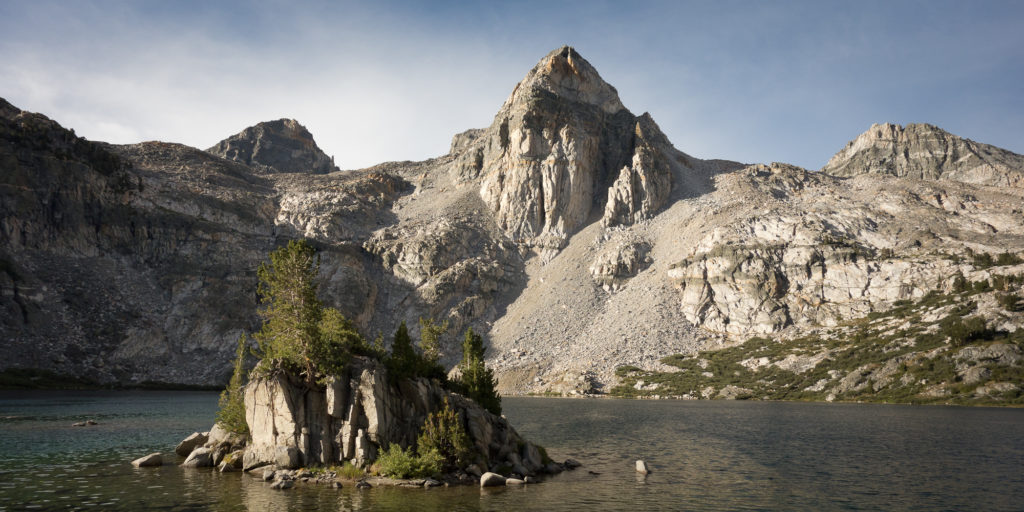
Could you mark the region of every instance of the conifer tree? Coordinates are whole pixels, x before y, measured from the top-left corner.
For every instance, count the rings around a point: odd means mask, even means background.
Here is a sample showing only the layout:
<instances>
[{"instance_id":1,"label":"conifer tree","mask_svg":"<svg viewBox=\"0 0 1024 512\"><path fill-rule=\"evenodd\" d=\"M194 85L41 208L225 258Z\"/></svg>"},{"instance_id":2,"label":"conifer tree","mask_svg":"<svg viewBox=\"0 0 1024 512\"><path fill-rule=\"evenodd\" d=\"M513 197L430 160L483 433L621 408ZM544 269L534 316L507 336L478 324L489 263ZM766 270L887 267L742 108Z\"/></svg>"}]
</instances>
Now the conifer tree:
<instances>
[{"instance_id":1,"label":"conifer tree","mask_svg":"<svg viewBox=\"0 0 1024 512\"><path fill-rule=\"evenodd\" d=\"M501 415L501 400L495 389L496 383L492 370L486 367L484 360L483 338L474 332L472 328L468 328L463 343L463 358L459 366L461 371L460 385L465 395L476 402L487 410L497 415Z\"/></svg>"},{"instance_id":2,"label":"conifer tree","mask_svg":"<svg viewBox=\"0 0 1024 512\"><path fill-rule=\"evenodd\" d=\"M314 382L317 369L316 364L317 345L322 341L319 329L323 308L317 297L317 285L315 280L319 267L319 258L310 244L304 240L294 241L270 253L270 264L261 263L258 269L259 282L258 292L264 308L259 312L264 321L262 329L255 336L263 353L263 363L303 373L309 385Z\"/></svg>"},{"instance_id":3,"label":"conifer tree","mask_svg":"<svg viewBox=\"0 0 1024 512\"><path fill-rule=\"evenodd\" d=\"M244 396L245 374L245 356L247 345L247 336L243 333L238 340L234 370L228 385L221 394L219 400L219 410L217 414L217 422L230 432L246 435L249 432L245 416Z\"/></svg>"}]
</instances>

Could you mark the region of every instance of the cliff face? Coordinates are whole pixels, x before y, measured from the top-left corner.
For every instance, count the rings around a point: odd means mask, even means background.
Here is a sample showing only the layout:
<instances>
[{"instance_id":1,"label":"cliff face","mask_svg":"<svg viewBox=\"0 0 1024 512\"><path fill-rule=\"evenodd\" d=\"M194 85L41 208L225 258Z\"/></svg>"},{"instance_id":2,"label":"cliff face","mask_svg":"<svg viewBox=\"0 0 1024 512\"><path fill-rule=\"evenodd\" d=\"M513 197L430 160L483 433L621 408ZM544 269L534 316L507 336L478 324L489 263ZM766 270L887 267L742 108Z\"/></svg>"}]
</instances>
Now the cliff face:
<instances>
[{"instance_id":1,"label":"cliff face","mask_svg":"<svg viewBox=\"0 0 1024 512\"><path fill-rule=\"evenodd\" d=\"M666 371L663 356L731 346L757 334L784 340L850 324L936 292L949 293L959 275L972 282L1000 279L1004 289L986 291L977 313L998 331L1014 332L1024 326L1024 313L994 306L1005 295L1024 294L1014 276L1024 274L1016 258L1024 253L1024 156L959 138L928 125L877 125L853 141L818 173L783 164L749 166L728 161L696 159L675 149L649 115L633 116L590 64L566 46L546 55L513 90L489 127L454 135L449 154L422 162L393 162L358 171L334 172L301 124L288 121L262 123L206 151L159 142L120 146L84 141L49 119L0 102L0 308L0 336L8 347L0 367L39 368L111 382L163 381L212 385L226 380L237 336L256 327L255 267L271 250L292 238L309 238L322 253L321 294L369 335L392 332L400 320L415 328L420 317L449 321L452 328L442 352L449 366L460 358L457 337L468 325L489 335L488 359L504 392L586 392L606 390L619 381L618 366Z\"/></svg>"},{"instance_id":2,"label":"cliff face","mask_svg":"<svg viewBox=\"0 0 1024 512\"><path fill-rule=\"evenodd\" d=\"M374 461L382 450L394 443L406 448L414 445L428 415L442 408L445 400L459 416L473 445L481 458L474 462L484 468L505 464L525 467L521 474L534 474L544 467L537 448L522 438L504 418L491 414L475 403L441 388L436 382L423 379L403 380L397 384L391 383L383 366L369 359L358 358L346 368L346 374L333 378L324 390L310 389L283 376L253 379L245 388L246 421L249 427L251 440L245 451L244 469L276 464L287 468L311 465L332 465L354 460L356 465Z\"/></svg>"}]
</instances>

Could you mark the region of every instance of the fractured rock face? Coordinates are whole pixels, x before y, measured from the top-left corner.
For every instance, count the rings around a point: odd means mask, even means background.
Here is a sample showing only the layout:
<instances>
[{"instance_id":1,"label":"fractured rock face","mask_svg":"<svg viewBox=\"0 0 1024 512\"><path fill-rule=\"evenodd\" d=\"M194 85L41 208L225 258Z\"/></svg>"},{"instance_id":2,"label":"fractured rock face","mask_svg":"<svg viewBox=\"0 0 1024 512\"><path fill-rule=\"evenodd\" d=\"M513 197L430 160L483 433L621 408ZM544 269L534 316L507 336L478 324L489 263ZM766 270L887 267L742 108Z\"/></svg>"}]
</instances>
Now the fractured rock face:
<instances>
[{"instance_id":1,"label":"fractured rock face","mask_svg":"<svg viewBox=\"0 0 1024 512\"><path fill-rule=\"evenodd\" d=\"M420 379L391 382L383 365L371 359L356 357L341 376L334 378L324 390L311 389L284 376L254 379L245 387L245 410L251 438L245 457L247 469L275 463L286 467L316 464L335 464L352 459L360 465L373 461L382 449L394 443L404 447L413 446L427 416L441 408L445 399L458 414L471 441L486 464L500 463L536 449L521 437L504 418L493 415L460 395L447 392L434 381ZM532 459L522 461L532 473L541 469L541 461Z\"/></svg>"},{"instance_id":2,"label":"fractured rock face","mask_svg":"<svg viewBox=\"0 0 1024 512\"><path fill-rule=\"evenodd\" d=\"M623 167L609 190L604 216L601 221L603 226L629 225L651 217L666 204L673 185L673 178L670 166L660 147L668 146L667 140L649 115L645 113L637 121L635 132L636 143L631 164Z\"/></svg>"},{"instance_id":3,"label":"fractured rock face","mask_svg":"<svg viewBox=\"0 0 1024 512\"><path fill-rule=\"evenodd\" d=\"M645 179L656 174L664 185L661 149L643 139L660 133L648 115L638 120L621 104L615 89L602 80L598 72L571 47L563 47L549 54L531 70L506 101L491 126L482 134L467 134L453 141L453 149L464 147L453 168L459 178L466 181L482 177L480 195L492 211L499 226L517 242L544 247L561 248L567 237L584 225L593 210L607 199L609 186L621 169L625 168ZM665 199L653 195L646 203L643 198L616 207L616 221L623 222L632 218L635 208L658 208ZM664 195L671 186L669 180Z\"/></svg>"},{"instance_id":4,"label":"fractured rock face","mask_svg":"<svg viewBox=\"0 0 1024 512\"><path fill-rule=\"evenodd\" d=\"M337 171L332 158L326 155L316 144L311 133L303 126L293 119L280 119L275 121L262 122L220 142L207 150L212 154L256 168L269 173L302 173L323 174Z\"/></svg>"},{"instance_id":5,"label":"fractured rock face","mask_svg":"<svg viewBox=\"0 0 1024 512\"><path fill-rule=\"evenodd\" d=\"M1024 187L1024 156L989 145L962 138L928 124L910 124L903 126L888 123L874 125L833 156L821 171L838 176L851 176L864 173L881 173L910 178L936 180L940 179L995 186Z\"/></svg>"}]
</instances>

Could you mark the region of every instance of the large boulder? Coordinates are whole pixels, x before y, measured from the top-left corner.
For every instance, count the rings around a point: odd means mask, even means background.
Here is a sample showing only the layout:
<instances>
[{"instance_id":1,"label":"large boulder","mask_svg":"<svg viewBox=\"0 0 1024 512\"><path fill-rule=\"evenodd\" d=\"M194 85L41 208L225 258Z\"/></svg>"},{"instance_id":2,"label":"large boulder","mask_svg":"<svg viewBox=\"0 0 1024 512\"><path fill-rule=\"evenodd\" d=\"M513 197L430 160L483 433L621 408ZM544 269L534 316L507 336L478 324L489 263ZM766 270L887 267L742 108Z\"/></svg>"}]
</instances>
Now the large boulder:
<instances>
[{"instance_id":1,"label":"large boulder","mask_svg":"<svg viewBox=\"0 0 1024 512\"><path fill-rule=\"evenodd\" d=\"M491 472L487 472L482 475L480 479L480 487L486 487L506 485L506 478L499 474Z\"/></svg>"},{"instance_id":2,"label":"large boulder","mask_svg":"<svg viewBox=\"0 0 1024 512\"><path fill-rule=\"evenodd\" d=\"M208 433L195 432L183 440L176 446L175 451L176 454L183 457L188 457L196 447L206 444L208 440Z\"/></svg>"},{"instance_id":3,"label":"large boulder","mask_svg":"<svg viewBox=\"0 0 1024 512\"><path fill-rule=\"evenodd\" d=\"M204 447L199 447L192 451L192 452L182 464L182 467L188 467L192 468L199 467L214 467L213 458L214 451L212 449Z\"/></svg>"}]
</instances>

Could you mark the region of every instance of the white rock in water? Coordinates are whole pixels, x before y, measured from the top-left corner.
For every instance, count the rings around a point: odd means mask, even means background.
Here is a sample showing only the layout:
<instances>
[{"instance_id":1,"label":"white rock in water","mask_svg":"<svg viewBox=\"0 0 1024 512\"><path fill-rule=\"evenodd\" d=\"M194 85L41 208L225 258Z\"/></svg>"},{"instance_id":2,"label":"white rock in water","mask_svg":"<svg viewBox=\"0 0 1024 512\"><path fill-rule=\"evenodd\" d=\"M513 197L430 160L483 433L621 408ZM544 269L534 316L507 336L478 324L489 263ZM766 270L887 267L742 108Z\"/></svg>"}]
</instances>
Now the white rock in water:
<instances>
[{"instance_id":1,"label":"white rock in water","mask_svg":"<svg viewBox=\"0 0 1024 512\"><path fill-rule=\"evenodd\" d=\"M480 486L483 487L498 486L505 485L506 479L502 476L496 473L491 472L487 472L482 475L480 479Z\"/></svg>"},{"instance_id":2,"label":"white rock in water","mask_svg":"<svg viewBox=\"0 0 1024 512\"><path fill-rule=\"evenodd\" d=\"M176 454L183 457L188 457L197 446L201 446L207 442L208 438L207 434L198 432L195 432L180 442L175 449Z\"/></svg>"},{"instance_id":3,"label":"white rock in water","mask_svg":"<svg viewBox=\"0 0 1024 512\"><path fill-rule=\"evenodd\" d=\"M650 473L650 470L648 466L645 461L641 460L637 460L635 464L636 471L641 474L645 475Z\"/></svg>"},{"instance_id":4,"label":"white rock in water","mask_svg":"<svg viewBox=\"0 0 1024 512\"><path fill-rule=\"evenodd\" d=\"M136 467L154 467L163 465L163 461L161 453L153 453L132 461L131 464Z\"/></svg>"}]
</instances>

